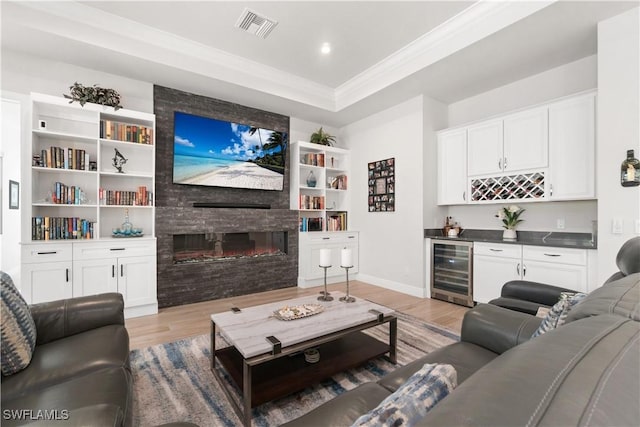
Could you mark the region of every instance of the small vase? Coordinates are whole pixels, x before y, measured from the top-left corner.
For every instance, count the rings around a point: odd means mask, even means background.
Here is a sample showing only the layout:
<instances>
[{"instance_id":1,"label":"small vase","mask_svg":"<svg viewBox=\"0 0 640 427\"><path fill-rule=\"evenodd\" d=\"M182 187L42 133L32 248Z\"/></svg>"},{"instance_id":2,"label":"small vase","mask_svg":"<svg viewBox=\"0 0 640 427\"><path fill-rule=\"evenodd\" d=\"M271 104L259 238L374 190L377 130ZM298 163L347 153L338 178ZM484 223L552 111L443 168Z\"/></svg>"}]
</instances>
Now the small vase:
<instances>
[{"instance_id":1,"label":"small vase","mask_svg":"<svg viewBox=\"0 0 640 427\"><path fill-rule=\"evenodd\" d=\"M308 187L315 187L317 182L315 175L314 176L313 171L310 171L308 177L307 175L306 183Z\"/></svg>"},{"instance_id":2,"label":"small vase","mask_svg":"<svg viewBox=\"0 0 640 427\"><path fill-rule=\"evenodd\" d=\"M503 232L503 240L517 240L517 233L515 229L505 229Z\"/></svg>"}]
</instances>

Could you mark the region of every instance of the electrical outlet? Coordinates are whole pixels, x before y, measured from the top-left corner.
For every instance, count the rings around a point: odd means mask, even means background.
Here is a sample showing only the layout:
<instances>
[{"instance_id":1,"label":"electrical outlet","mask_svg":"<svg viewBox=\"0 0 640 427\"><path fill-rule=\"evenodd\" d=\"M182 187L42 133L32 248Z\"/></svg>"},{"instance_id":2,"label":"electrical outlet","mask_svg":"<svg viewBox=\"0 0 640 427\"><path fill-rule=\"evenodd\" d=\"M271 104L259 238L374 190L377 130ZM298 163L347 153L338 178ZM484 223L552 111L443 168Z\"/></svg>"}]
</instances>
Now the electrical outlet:
<instances>
[{"instance_id":1,"label":"electrical outlet","mask_svg":"<svg viewBox=\"0 0 640 427\"><path fill-rule=\"evenodd\" d=\"M623 232L623 220L620 218L613 218L612 221L612 234L622 234Z\"/></svg>"},{"instance_id":2,"label":"electrical outlet","mask_svg":"<svg viewBox=\"0 0 640 427\"><path fill-rule=\"evenodd\" d=\"M563 218L558 218L557 221L556 228L560 230L566 229L565 228L565 219Z\"/></svg>"}]
</instances>

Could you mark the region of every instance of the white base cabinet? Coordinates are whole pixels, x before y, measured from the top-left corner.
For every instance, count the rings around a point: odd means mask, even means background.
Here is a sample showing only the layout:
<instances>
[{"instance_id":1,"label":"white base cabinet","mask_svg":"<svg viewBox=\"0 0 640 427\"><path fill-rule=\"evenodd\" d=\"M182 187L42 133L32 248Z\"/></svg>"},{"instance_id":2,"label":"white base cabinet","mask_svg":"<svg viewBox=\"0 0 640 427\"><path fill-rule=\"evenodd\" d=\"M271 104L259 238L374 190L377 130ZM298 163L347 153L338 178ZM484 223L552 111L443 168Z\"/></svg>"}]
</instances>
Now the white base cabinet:
<instances>
[{"instance_id":1,"label":"white base cabinet","mask_svg":"<svg viewBox=\"0 0 640 427\"><path fill-rule=\"evenodd\" d=\"M474 301L487 304L490 300L500 297L502 285L511 280L524 280L552 285L571 289L582 292L588 292L588 280L587 249L558 248L522 245L478 242L474 244Z\"/></svg>"},{"instance_id":2,"label":"white base cabinet","mask_svg":"<svg viewBox=\"0 0 640 427\"><path fill-rule=\"evenodd\" d=\"M28 303L37 303L73 297L92 295L109 292L117 292L123 295L125 306L125 318L157 313L156 240L140 238L133 240L120 240L66 243L62 244L23 244L23 294Z\"/></svg>"},{"instance_id":3,"label":"white base cabinet","mask_svg":"<svg viewBox=\"0 0 640 427\"><path fill-rule=\"evenodd\" d=\"M346 274L345 269L340 266L341 262L341 250L345 248L351 249L352 253L353 268L349 269L350 279L355 279L354 275L359 272L359 255L358 251L359 245L359 237L357 232L315 232L311 233L299 233L299 269L298 286L303 287L310 287L324 284L324 269L319 266L320 262L320 249L331 249L331 254L332 266L327 269L327 283L332 283L341 282L346 280Z\"/></svg>"}]
</instances>

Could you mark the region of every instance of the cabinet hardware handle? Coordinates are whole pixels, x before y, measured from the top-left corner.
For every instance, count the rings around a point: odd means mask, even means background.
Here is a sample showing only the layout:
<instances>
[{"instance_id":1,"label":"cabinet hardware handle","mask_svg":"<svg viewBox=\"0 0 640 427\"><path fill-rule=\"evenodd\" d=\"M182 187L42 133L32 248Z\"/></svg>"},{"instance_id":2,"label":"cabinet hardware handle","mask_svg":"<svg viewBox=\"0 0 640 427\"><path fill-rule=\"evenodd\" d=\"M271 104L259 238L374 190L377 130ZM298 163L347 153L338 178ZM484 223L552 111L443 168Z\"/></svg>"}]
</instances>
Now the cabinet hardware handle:
<instances>
[{"instance_id":1,"label":"cabinet hardware handle","mask_svg":"<svg viewBox=\"0 0 640 427\"><path fill-rule=\"evenodd\" d=\"M544 253L545 256L554 257L559 257L562 255L558 254L554 254Z\"/></svg>"},{"instance_id":2,"label":"cabinet hardware handle","mask_svg":"<svg viewBox=\"0 0 640 427\"><path fill-rule=\"evenodd\" d=\"M120 272L121 276L122 278L124 274L123 273L123 264L121 264Z\"/></svg>"},{"instance_id":3,"label":"cabinet hardware handle","mask_svg":"<svg viewBox=\"0 0 640 427\"><path fill-rule=\"evenodd\" d=\"M348 236L349 239L353 239L356 237L354 236Z\"/></svg>"},{"instance_id":4,"label":"cabinet hardware handle","mask_svg":"<svg viewBox=\"0 0 640 427\"><path fill-rule=\"evenodd\" d=\"M466 191L463 191L463 200L466 201Z\"/></svg>"},{"instance_id":5,"label":"cabinet hardware handle","mask_svg":"<svg viewBox=\"0 0 640 427\"><path fill-rule=\"evenodd\" d=\"M502 170L502 159L499 159L498 166L499 170Z\"/></svg>"},{"instance_id":6,"label":"cabinet hardware handle","mask_svg":"<svg viewBox=\"0 0 640 427\"><path fill-rule=\"evenodd\" d=\"M112 265L112 278L115 278L115 265Z\"/></svg>"},{"instance_id":7,"label":"cabinet hardware handle","mask_svg":"<svg viewBox=\"0 0 640 427\"><path fill-rule=\"evenodd\" d=\"M508 160L505 156L504 161L504 168L506 171L507 167L507 160Z\"/></svg>"},{"instance_id":8,"label":"cabinet hardware handle","mask_svg":"<svg viewBox=\"0 0 640 427\"><path fill-rule=\"evenodd\" d=\"M111 248L110 251L123 251L127 248Z\"/></svg>"},{"instance_id":9,"label":"cabinet hardware handle","mask_svg":"<svg viewBox=\"0 0 640 427\"><path fill-rule=\"evenodd\" d=\"M517 266L517 275L520 276L520 263L518 263Z\"/></svg>"},{"instance_id":10,"label":"cabinet hardware handle","mask_svg":"<svg viewBox=\"0 0 640 427\"><path fill-rule=\"evenodd\" d=\"M37 252L38 255L52 254L56 254L58 252L56 251L43 251L41 252Z\"/></svg>"},{"instance_id":11,"label":"cabinet hardware handle","mask_svg":"<svg viewBox=\"0 0 640 427\"><path fill-rule=\"evenodd\" d=\"M330 237L324 237L321 239L326 240L330 240Z\"/></svg>"},{"instance_id":12,"label":"cabinet hardware handle","mask_svg":"<svg viewBox=\"0 0 640 427\"><path fill-rule=\"evenodd\" d=\"M523 267L523 277L526 276L526 270L527 272L526 265L523 264L522 269Z\"/></svg>"},{"instance_id":13,"label":"cabinet hardware handle","mask_svg":"<svg viewBox=\"0 0 640 427\"><path fill-rule=\"evenodd\" d=\"M67 268L65 269L66 277L66 281L68 284L69 280L69 269Z\"/></svg>"},{"instance_id":14,"label":"cabinet hardware handle","mask_svg":"<svg viewBox=\"0 0 640 427\"><path fill-rule=\"evenodd\" d=\"M550 196L553 196L553 184L550 184Z\"/></svg>"},{"instance_id":15,"label":"cabinet hardware handle","mask_svg":"<svg viewBox=\"0 0 640 427\"><path fill-rule=\"evenodd\" d=\"M501 252L504 250L500 249L489 248L490 251L497 252Z\"/></svg>"}]
</instances>

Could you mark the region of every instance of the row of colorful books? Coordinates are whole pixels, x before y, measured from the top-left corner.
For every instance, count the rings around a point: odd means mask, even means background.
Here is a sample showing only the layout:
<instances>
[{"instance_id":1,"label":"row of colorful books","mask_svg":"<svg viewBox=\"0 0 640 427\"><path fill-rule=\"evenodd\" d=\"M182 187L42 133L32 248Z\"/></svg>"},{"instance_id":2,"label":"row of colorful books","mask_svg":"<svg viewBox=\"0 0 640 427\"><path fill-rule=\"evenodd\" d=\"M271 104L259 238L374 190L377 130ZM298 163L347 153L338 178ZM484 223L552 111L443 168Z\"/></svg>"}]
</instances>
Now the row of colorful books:
<instances>
[{"instance_id":1,"label":"row of colorful books","mask_svg":"<svg viewBox=\"0 0 640 427\"><path fill-rule=\"evenodd\" d=\"M325 161L325 159L324 154L320 153L317 154L313 153L304 153L306 154L301 154L301 163L304 164L314 166L324 167Z\"/></svg>"},{"instance_id":2,"label":"row of colorful books","mask_svg":"<svg viewBox=\"0 0 640 427\"><path fill-rule=\"evenodd\" d=\"M301 194L299 200L299 208L306 210L318 209L319 210L324 209L325 204L325 200L324 196L313 196Z\"/></svg>"},{"instance_id":3,"label":"row of colorful books","mask_svg":"<svg viewBox=\"0 0 640 427\"><path fill-rule=\"evenodd\" d=\"M41 150L40 154L34 154L32 165L41 167L65 169L80 170L89 170L89 155L86 151L81 149L58 147L53 146L49 148Z\"/></svg>"},{"instance_id":4,"label":"row of colorful books","mask_svg":"<svg viewBox=\"0 0 640 427\"><path fill-rule=\"evenodd\" d=\"M337 212L339 213L334 213L328 216L327 221L327 231L347 231L347 212Z\"/></svg>"},{"instance_id":5,"label":"row of colorful books","mask_svg":"<svg viewBox=\"0 0 640 427\"><path fill-rule=\"evenodd\" d=\"M96 223L86 219L81 219L77 217L60 217L38 216L32 218L32 240L60 240L83 239L92 239L94 235L94 224Z\"/></svg>"},{"instance_id":6,"label":"row of colorful books","mask_svg":"<svg viewBox=\"0 0 640 427\"><path fill-rule=\"evenodd\" d=\"M101 205L118 205L141 206L153 206L153 192L149 192L146 186L141 186L135 191L107 190L100 188L99 191L99 199Z\"/></svg>"},{"instance_id":7,"label":"row of colorful books","mask_svg":"<svg viewBox=\"0 0 640 427\"><path fill-rule=\"evenodd\" d=\"M301 217L299 220L299 232L318 231L323 231L323 218L311 218Z\"/></svg>"},{"instance_id":8,"label":"row of colorful books","mask_svg":"<svg viewBox=\"0 0 640 427\"><path fill-rule=\"evenodd\" d=\"M84 203L86 199L86 194L80 187L76 186L68 186L60 182L55 182L54 187L52 191L51 198L52 203L57 204L70 204L79 205Z\"/></svg>"},{"instance_id":9,"label":"row of colorful books","mask_svg":"<svg viewBox=\"0 0 640 427\"><path fill-rule=\"evenodd\" d=\"M123 141L144 144L153 144L153 129L150 127L136 125L108 120L100 120L100 138L105 139Z\"/></svg>"}]
</instances>

